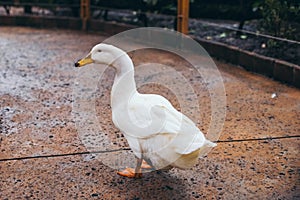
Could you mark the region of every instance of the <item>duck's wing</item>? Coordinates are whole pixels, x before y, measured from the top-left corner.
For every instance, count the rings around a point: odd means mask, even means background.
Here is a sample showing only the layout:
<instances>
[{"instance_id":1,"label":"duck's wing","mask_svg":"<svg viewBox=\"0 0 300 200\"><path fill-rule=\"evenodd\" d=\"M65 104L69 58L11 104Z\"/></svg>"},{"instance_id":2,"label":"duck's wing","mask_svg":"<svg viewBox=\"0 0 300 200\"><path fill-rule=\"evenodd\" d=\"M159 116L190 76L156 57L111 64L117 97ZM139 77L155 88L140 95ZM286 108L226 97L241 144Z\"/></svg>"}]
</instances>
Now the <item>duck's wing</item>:
<instances>
[{"instance_id":1,"label":"duck's wing","mask_svg":"<svg viewBox=\"0 0 300 200\"><path fill-rule=\"evenodd\" d=\"M167 147L172 149L178 153L183 154L188 154L206 145L209 141L205 139L203 134L194 123L193 121L183 114L176 110L168 100L163 97L158 95L145 94L139 96L131 102L129 115L132 121L137 125L142 128L138 130L131 132L142 139L157 137L162 138L160 137L164 136L165 140L168 144Z\"/></svg>"}]
</instances>

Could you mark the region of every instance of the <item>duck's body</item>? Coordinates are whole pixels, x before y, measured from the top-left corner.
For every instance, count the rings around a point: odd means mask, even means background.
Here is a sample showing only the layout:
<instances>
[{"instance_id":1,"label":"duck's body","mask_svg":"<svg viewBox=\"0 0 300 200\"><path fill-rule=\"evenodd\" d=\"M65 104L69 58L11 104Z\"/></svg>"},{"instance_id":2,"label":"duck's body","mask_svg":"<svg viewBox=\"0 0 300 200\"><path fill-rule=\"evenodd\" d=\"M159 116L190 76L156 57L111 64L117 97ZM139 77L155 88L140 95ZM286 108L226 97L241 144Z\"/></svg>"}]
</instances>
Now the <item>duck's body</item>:
<instances>
[{"instance_id":1,"label":"duck's body","mask_svg":"<svg viewBox=\"0 0 300 200\"><path fill-rule=\"evenodd\" d=\"M85 59L91 59L90 62L99 60L95 55L93 56L93 52L109 52L112 56L109 61L105 61L105 64L111 64L116 70L116 74L111 94L112 119L115 125L122 131L135 155L138 159L138 163L135 171L131 169L127 169L119 174L130 177L134 177L141 172L141 168L142 160L145 160L152 168L159 169L176 167L182 169L191 168L196 162L201 152L211 147L215 146L215 144L206 139L203 134L193 122L187 117L175 109L167 99L159 95L151 94L142 94L137 91L134 79L134 67L130 58L125 52L114 46L103 44L99 44L93 48L90 55ZM80 61L78 65L80 66L87 63Z\"/></svg>"}]
</instances>

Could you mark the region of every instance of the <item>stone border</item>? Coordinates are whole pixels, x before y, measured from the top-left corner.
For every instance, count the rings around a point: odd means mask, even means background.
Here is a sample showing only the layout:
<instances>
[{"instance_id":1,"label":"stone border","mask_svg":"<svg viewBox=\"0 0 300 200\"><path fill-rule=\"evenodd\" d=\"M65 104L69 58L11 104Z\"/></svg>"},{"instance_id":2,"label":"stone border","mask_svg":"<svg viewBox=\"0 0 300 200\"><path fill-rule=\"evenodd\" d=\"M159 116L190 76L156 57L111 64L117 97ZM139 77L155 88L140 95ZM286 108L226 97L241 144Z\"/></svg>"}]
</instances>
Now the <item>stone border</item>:
<instances>
[{"instance_id":1,"label":"stone border","mask_svg":"<svg viewBox=\"0 0 300 200\"><path fill-rule=\"evenodd\" d=\"M193 38L198 42L206 49L211 56L221 59L233 64L238 65L249 71L257 73L273 78L278 81L292 85L300 89L300 66L284 61L277 59L264 56L235 47L221 43L202 39Z\"/></svg>"},{"instance_id":2,"label":"stone border","mask_svg":"<svg viewBox=\"0 0 300 200\"><path fill-rule=\"evenodd\" d=\"M259 55L255 53L243 50L239 48L217 42L197 38L193 38L203 46L211 56L218 58L230 63L241 66L247 70L267 76L296 87L300 89L300 66L287 62L281 60ZM79 30L82 28L82 22L80 18L58 17L23 16L0 16L0 25L28 26L42 28L57 28ZM89 31L100 31L112 35L134 28L137 26L118 23L101 21L102 20L88 20L87 26Z\"/></svg>"},{"instance_id":3,"label":"stone border","mask_svg":"<svg viewBox=\"0 0 300 200\"><path fill-rule=\"evenodd\" d=\"M0 16L0 25L12 26L27 26L39 28L56 28L61 29L82 30L82 21L80 18L60 17L49 17L33 16L27 15L29 16ZM89 20L87 24L88 30L93 31L99 31L104 32L111 35L127 30L134 28L136 28L136 26L112 22L106 22L99 20Z\"/></svg>"},{"instance_id":4,"label":"stone border","mask_svg":"<svg viewBox=\"0 0 300 200\"><path fill-rule=\"evenodd\" d=\"M40 28L63 28L76 30L81 29L82 24L80 19L72 18L63 18L49 17L31 16L27 15L29 16L1 16L0 19L0 25L21 26L28 26Z\"/></svg>"}]
</instances>

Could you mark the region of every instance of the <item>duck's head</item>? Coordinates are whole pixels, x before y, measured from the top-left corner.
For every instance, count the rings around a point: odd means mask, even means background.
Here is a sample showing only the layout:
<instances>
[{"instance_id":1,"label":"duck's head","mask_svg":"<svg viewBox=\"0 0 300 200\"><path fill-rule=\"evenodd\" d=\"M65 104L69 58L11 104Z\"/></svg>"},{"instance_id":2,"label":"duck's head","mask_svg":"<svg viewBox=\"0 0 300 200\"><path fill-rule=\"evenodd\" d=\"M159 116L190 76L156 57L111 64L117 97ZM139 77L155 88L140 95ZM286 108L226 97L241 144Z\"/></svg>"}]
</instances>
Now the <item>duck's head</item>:
<instances>
[{"instance_id":1,"label":"duck's head","mask_svg":"<svg viewBox=\"0 0 300 200\"><path fill-rule=\"evenodd\" d=\"M100 43L93 47L89 54L84 58L79 60L75 63L75 67L81 67L85 65L93 63L110 65L119 57L125 53L126 52L124 52L118 48L113 46L114 45L103 44L105 43Z\"/></svg>"}]
</instances>

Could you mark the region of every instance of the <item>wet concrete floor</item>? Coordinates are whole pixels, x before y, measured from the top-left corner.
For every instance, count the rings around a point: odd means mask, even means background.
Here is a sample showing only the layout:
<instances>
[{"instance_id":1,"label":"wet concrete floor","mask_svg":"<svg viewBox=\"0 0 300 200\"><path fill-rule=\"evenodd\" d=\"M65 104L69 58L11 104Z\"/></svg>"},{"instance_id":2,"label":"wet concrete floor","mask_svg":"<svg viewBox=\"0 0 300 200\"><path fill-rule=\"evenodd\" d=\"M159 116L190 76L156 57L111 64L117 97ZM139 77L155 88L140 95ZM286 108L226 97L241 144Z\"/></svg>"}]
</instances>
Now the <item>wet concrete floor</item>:
<instances>
[{"instance_id":1,"label":"wet concrete floor","mask_svg":"<svg viewBox=\"0 0 300 200\"><path fill-rule=\"evenodd\" d=\"M300 91L257 74L250 73L240 68L219 61L215 61L223 77L227 101L225 122L217 146L193 168L189 170L172 169L168 171L145 173L141 179L129 179L118 176L115 169L110 168L105 162L97 157L101 152L90 154L85 141L81 138L76 116L72 111L74 104L74 90L81 84L77 79L91 68L74 69L74 61L87 54L91 47L108 37L104 35L63 30L50 30L14 27L0 27L0 199L300 199L300 163L299 159L300 139ZM172 54L153 50L130 53L135 65L146 60L159 60L163 63L172 66L189 80L195 91L201 105L201 120L198 124L205 134L209 126L211 110L207 91L201 81L201 77L195 77L185 64ZM109 95L114 75L114 69L107 69L98 84L95 105L95 112L100 122L103 132L115 147L127 147L127 142L119 131L112 125L109 101ZM138 89L142 92L163 94L180 110L180 104L172 91L158 85L148 84ZM114 152L108 153L104 157L109 158Z\"/></svg>"}]
</instances>

